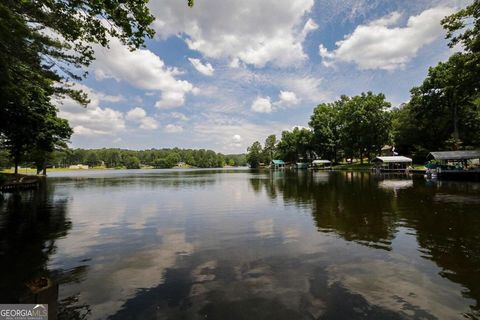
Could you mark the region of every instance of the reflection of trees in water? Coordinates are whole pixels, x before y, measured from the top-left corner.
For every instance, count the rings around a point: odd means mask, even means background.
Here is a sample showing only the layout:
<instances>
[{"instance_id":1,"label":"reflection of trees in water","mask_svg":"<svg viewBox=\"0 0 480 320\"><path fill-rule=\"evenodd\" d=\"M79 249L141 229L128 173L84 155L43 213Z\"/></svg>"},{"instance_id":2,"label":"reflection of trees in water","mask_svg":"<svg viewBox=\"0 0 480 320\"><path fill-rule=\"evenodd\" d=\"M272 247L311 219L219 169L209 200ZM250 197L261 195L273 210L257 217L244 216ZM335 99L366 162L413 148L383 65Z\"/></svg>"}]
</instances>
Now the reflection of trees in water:
<instances>
[{"instance_id":1,"label":"reflection of trees in water","mask_svg":"<svg viewBox=\"0 0 480 320\"><path fill-rule=\"evenodd\" d=\"M67 201L53 198L53 191L44 186L38 190L9 194L0 205L0 272L2 279L0 286L0 300L5 303L18 301L25 290L25 283L37 277L46 275L46 265L50 255L55 252L55 241L58 237L65 236L71 227L71 222L67 220L65 214Z\"/></svg>"},{"instance_id":2,"label":"reflection of trees in water","mask_svg":"<svg viewBox=\"0 0 480 320\"><path fill-rule=\"evenodd\" d=\"M62 178L62 182L66 182L73 183L75 188L79 189L97 187L97 188L112 187L124 188L130 185L138 187L146 187L153 188L158 187L162 188L183 189L191 187L202 187L215 184L216 180L215 176L193 176L182 178L173 176L153 175L142 175L140 176L108 177L84 177Z\"/></svg>"},{"instance_id":3,"label":"reflection of trees in water","mask_svg":"<svg viewBox=\"0 0 480 320\"><path fill-rule=\"evenodd\" d=\"M480 226L479 203L473 199L479 199L479 185L449 182L443 182L426 188L423 183L402 196L402 206L409 208L414 208L414 210L402 210L402 215L409 226L416 230L417 241L422 248L423 257L432 260L442 269L441 276L460 284L468 289L462 294L477 301L468 317L480 319ZM441 200L444 196L448 200Z\"/></svg>"},{"instance_id":4,"label":"reflection of trees in water","mask_svg":"<svg viewBox=\"0 0 480 320\"><path fill-rule=\"evenodd\" d=\"M480 215L478 214L480 185L471 183L445 182L432 183L414 179L411 187L397 188L399 180L384 180L380 186L376 177L368 173L353 173L345 172L328 175L328 184L324 178L315 178L316 173L296 178L296 173L285 172L283 176L279 176L268 179L252 179L250 184L262 185L268 194L276 193L284 198L285 202L301 206L307 204L312 207L312 215L318 228L323 232L334 232L349 241L353 241L373 247L391 250L390 244L395 235L396 224L400 223L415 230L418 243L423 249L424 258L432 260L443 270L440 275L467 288L465 296L476 300L476 305L472 307L471 317L480 319ZM390 191L386 186L393 186ZM254 190L262 190L258 186Z\"/></svg>"},{"instance_id":5,"label":"reflection of trees in water","mask_svg":"<svg viewBox=\"0 0 480 320\"><path fill-rule=\"evenodd\" d=\"M3 199L0 203L0 273L2 277L0 284L0 302L5 303L15 303L22 302L28 294L26 284L40 277L47 277L54 280L55 285L79 279L81 274L85 272L86 267L78 267L66 272L61 270L51 271L46 268L50 255L54 253L56 249L55 241L60 237L66 236L68 231L71 227L71 223L66 217L67 200L54 197L54 190L52 186L43 186L39 190L27 192L22 192L4 195Z\"/></svg>"},{"instance_id":6,"label":"reflection of trees in water","mask_svg":"<svg viewBox=\"0 0 480 320\"><path fill-rule=\"evenodd\" d=\"M361 172L351 173L330 174L326 172L301 173L284 171L278 172L270 173L270 179L265 179L265 176L251 179L250 182L253 188L257 192L261 190L260 185L266 190L267 195L274 198L278 195L282 195L285 202L300 206L309 205L312 209L312 215L318 228L324 232L335 232L346 240L360 243L389 250L391 241L394 237L396 219L395 215L393 195L387 191L378 189L376 180L370 174Z\"/></svg>"}]
</instances>

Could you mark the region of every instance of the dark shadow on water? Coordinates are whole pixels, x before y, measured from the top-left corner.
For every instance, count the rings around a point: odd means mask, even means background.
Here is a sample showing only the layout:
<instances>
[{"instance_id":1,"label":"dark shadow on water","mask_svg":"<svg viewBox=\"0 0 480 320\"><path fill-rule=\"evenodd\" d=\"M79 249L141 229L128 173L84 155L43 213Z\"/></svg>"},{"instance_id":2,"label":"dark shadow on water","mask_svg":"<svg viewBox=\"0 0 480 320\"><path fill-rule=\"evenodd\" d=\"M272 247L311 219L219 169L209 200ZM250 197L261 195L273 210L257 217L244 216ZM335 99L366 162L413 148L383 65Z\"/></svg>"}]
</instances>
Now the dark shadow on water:
<instances>
[{"instance_id":1,"label":"dark shadow on water","mask_svg":"<svg viewBox=\"0 0 480 320\"><path fill-rule=\"evenodd\" d=\"M8 194L0 204L0 273L2 277L0 284L0 302L5 303L17 302L25 292L25 284L33 279L42 276L50 276L46 266L49 257L56 249L55 241L60 237L66 236L72 224L66 217L67 200L63 199L53 199L53 191L45 187L38 190Z\"/></svg>"}]
</instances>

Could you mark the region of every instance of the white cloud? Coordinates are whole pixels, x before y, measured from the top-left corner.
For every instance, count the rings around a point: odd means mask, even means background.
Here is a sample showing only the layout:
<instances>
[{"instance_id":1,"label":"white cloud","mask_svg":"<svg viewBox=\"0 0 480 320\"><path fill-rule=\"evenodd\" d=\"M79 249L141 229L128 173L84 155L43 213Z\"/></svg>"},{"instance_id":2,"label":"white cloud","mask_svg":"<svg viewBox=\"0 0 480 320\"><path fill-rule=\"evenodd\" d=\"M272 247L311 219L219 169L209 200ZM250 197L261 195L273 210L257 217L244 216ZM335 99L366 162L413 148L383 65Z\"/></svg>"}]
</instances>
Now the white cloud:
<instances>
[{"instance_id":1,"label":"white cloud","mask_svg":"<svg viewBox=\"0 0 480 320\"><path fill-rule=\"evenodd\" d=\"M240 142L242 141L242 137L238 134L234 134L236 135L233 135L232 139L234 139L232 140L236 142Z\"/></svg>"},{"instance_id":2,"label":"white cloud","mask_svg":"<svg viewBox=\"0 0 480 320\"><path fill-rule=\"evenodd\" d=\"M172 118L177 119L181 121L187 121L190 119L187 116L182 113L178 112L171 112L170 115Z\"/></svg>"},{"instance_id":3,"label":"white cloud","mask_svg":"<svg viewBox=\"0 0 480 320\"><path fill-rule=\"evenodd\" d=\"M183 127L179 126L180 125L171 124L167 124L164 129L165 132L170 133L178 133L183 131Z\"/></svg>"},{"instance_id":4,"label":"white cloud","mask_svg":"<svg viewBox=\"0 0 480 320\"><path fill-rule=\"evenodd\" d=\"M188 59L196 70L201 73L207 76L212 76L214 72L215 69L213 67L210 63L203 64L200 60L201 59L189 58Z\"/></svg>"},{"instance_id":5,"label":"white cloud","mask_svg":"<svg viewBox=\"0 0 480 320\"><path fill-rule=\"evenodd\" d=\"M292 105L296 105L300 103L300 99L298 98L294 92L290 91L280 91L279 97L279 101L276 103L283 106L283 105L287 106Z\"/></svg>"},{"instance_id":6,"label":"white cloud","mask_svg":"<svg viewBox=\"0 0 480 320\"><path fill-rule=\"evenodd\" d=\"M139 121L144 118L146 117L146 112L144 109L137 107L128 111L126 116L127 120L135 121Z\"/></svg>"},{"instance_id":7,"label":"white cloud","mask_svg":"<svg viewBox=\"0 0 480 320\"><path fill-rule=\"evenodd\" d=\"M143 49L132 51L115 39L111 39L110 45L110 49L100 48L96 48L96 60L93 66L97 80L112 78L118 81L125 81L138 88L145 90L152 90L161 92L161 99L157 102L156 106L160 108L173 108L183 105L185 101L185 95L194 91L194 86L188 81L176 79L176 76L183 74L178 69L167 67L163 61L155 54L149 50Z\"/></svg>"},{"instance_id":8,"label":"white cloud","mask_svg":"<svg viewBox=\"0 0 480 320\"><path fill-rule=\"evenodd\" d=\"M140 126L141 129L149 130L153 130L158 128L158 124L156 120L151 117L147 117L143 119L142 120Z\"/></svg>"},{"instance_id":9,"label":"white cloud","mask_svg":"<svg viewBox=\"0 0 480 320\"><path fill-rule=\"evenodd\" d=\"M321 86L323 79L308 75L305 76L286 76L279 80L280 83L290 91L293 92L303 100L310 101L316 103L323 101L329 96Z\"/></svg>"},{"instance_id":10,"label":"white cloud","mask_svg":"<svg viewBox=\"0 0 480 320\"><path fill-rule=\"evenodd\" d=\"M178 107L182 106L185 102L185 94L181 92L177 92L174 91L170 92L164 92L161 94L161 98L160 100L156 102L155 107L159 108L160 109L169 109Z\"/></svg>"},{"instance_id":11,"label":"white cloud","mask_svg":"<svg viewBox=\"0 0 480 320\"><path fill-rule=\"evenodd\" d=\"M262 113L268 113L272 112L272 105L270 99L270 97L262 98L264 97L257 97L253 103L252 102L251 110L255 112Z\"/></svg>"},{"instance_id":12,"label":"white cloud","mask_svg":"<svg viewBox=\"0 0 480 320\"><path fill-rule=\"evenodd\" d=\"M404 67L412 58L416 56L419 50L426 45L431 43L441 36L443 30L439 20L453 12L453 8L443 7L436 7L424 11L418 15L409 17L405 27L395 27L401 17L400 13L396 12L365 25L358 26L352 33L336 43L337 48L333 51L329 51L321 44L319 47L319 52L323 59L323 64L329 66L336 62L345 62L354 63L361 69L375 69L392 70Z\"/></svg>"},{"instance_id":13,"label":"white cloud","mask_svg":"<svg viewBox=\"0 0 480 320\"><path fill-rule=\"evenodd\" d=\"M95 136L108 135L108 132L100 130L97 130L82 126L83 125L78 125L73 128L73 130L76 135L87 136Z\"/></svg>"},{"instance_id":14,"label":"white cloud","mask_svg":"<svg viewBox=\"0 0 480 320\"><path fill-rule=\"evenodd\" d=\"M125 122L123 113L119 111L108 108L103 108L99 105L103 102L117 102L125 100L122 96L112 96L91 89L83 85L77 84L74 89L81 89L87 93L91 102L87 107L83 107L70 98L65 98L57 103L60 111L59 116L68 120L77 135L91 136L100 135L113 135L125 129Z\"/></svg>"},{"instance_id":15,"label":"white cloud","mask_svg":"<svg viewBox=\"0 0 480 320\"><path fill-rule=\"evenodd\" d=\"M137 107L128 111L126 115L126 119L139 124L141 129L149 130L153 130L158 128L158 124L156 120L154 118L147 116L147 114L145 110L139 107Z\"/></svg>"},{"instance_id":16,"label":"white cloud","mask_svg":"<svg viewBox=\"0 0 480 320\"><path fill-rule=\"evenodd\" d=\"M239 61L261 67L270 62L280 66L288 66L294 63L298 63L306 59L302 44L307 33L315 29L317 25L311 20L304 23L304 17L312 8L315 0L251 0L235 1L213 0L200 2L191 10L186 10L183 2L176 0L160 1L153 1L149 4L152 12L156 18L154 26L159 36L165 38L174 35L178 35L184 38L189 48L200 52L207 57L214 58L226 58L238 65Z\"/></svg>"}]
</instances>

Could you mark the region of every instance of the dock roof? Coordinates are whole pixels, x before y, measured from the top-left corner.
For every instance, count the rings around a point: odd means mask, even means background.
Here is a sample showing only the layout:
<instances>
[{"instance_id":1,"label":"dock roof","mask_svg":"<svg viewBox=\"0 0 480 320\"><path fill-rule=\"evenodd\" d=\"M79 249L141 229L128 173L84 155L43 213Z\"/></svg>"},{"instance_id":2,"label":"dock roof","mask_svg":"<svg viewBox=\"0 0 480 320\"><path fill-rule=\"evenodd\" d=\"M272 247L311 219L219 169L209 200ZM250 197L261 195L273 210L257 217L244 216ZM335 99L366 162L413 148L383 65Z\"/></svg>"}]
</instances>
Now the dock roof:
<instances>
[{"instance_id":1,"label":"dock roof","mask_svg":"<svg viewBox=\"0 0 480 320\"><path fill-rule=\"evenodd\" d=\"M403 163L412 162L412 159L404 156L378 156L380 157L376 157L373 161L375 162L392 163Z\"/></svg>"},{"instance_id":2,"label":"dock roof","mask_svg":"<svg viewBox=\"0 0 480 320\"><path fill-rule=\"evenodd\" d=\"M326 164L331 163L331 161L329 160L316 159L318 160L314 160L313 159L312 164Z\"/></svg>"},{"instance_id":3,"label":"dock roof","mask_svg":"<svg viewBox=\"0 0 480 320\"><path fill-rule=\"evenodd\" d=\"M285 162L282 160L275 160L277 159L273 160L272 159L272 163L276 165L285 165Z\"/></svg>"},{"instance_id":4,"label":"dock roof","mask_svg":"<svg viewBox=\"0 0 480 320\"><path fill-rule=\"evenodd\" d=\"M462 160L475 159L480 158L480 150L463 150L461 151L442 151L430 152L426 159L431 158L432 158L436 160Z\"/></svg>"}]
</instances>

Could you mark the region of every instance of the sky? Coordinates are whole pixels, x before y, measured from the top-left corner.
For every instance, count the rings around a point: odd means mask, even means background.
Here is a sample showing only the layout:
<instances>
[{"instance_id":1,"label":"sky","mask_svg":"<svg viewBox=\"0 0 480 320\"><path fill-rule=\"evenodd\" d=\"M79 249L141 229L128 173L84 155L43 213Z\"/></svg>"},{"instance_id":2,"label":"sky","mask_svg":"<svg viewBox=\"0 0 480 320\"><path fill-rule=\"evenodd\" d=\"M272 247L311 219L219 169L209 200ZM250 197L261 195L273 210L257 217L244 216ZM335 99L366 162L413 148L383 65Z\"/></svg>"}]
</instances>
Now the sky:
<instances>
[{"instance_id":1,"label":"sky","mask_svg":"<svg viewBox=\"0 0 480 320\"><path fill-rule=\"evenodd\" d=\"M144 48L132 52L113 38L108 48L95 47L96 59L88 70L88 77L76 85L89 94L91 103L85 108L67 99L58 102L61 117L68 119L74 130L70 146L76 148L96 148L109 147L135 149L166 148L204 148L227 154L242 153L256 140L263 142L268 135L281 133L296 126L307 126L314 107L322 102L333 102L343 94L356 95L366 91L384 94L393 107L408 101L410 89L423 81L430 67L447 59L453 52L448 46L439 20L470 3L465 0L244 0L196 0L193 8L187 7L187 1L173 0L150 0L149 7L156 19L152 26L156 32L155 38L147 40Z\"/></svg>"}]
</instances>

